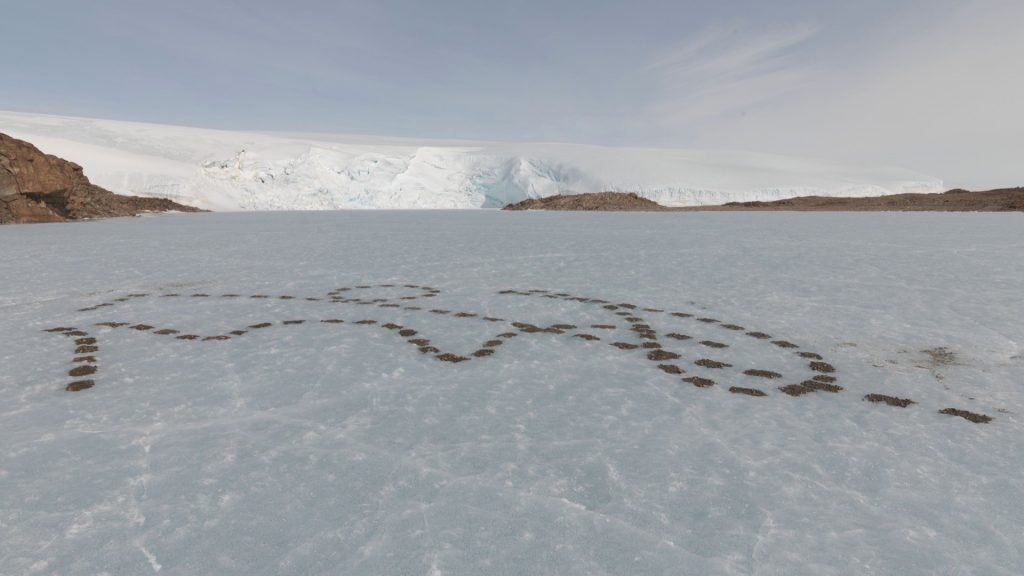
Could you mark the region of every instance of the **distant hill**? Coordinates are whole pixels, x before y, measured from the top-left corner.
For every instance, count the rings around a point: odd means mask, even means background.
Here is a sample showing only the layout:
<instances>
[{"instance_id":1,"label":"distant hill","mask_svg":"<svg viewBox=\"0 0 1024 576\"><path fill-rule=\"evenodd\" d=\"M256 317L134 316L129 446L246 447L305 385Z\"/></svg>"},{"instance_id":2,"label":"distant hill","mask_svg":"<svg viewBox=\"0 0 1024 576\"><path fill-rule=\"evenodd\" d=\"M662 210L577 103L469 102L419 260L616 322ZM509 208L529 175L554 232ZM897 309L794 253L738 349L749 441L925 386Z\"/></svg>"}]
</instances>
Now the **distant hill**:
<instances>
[{"instance_id":1,"label":"distant hill","mask_svg":"<svg viewBox=\"0 0 1024 576\"><path fill-rule=\"evenodd\" d=\"M45 154L32 144L0 133L0 223L36 223L135 215L144 212L175 211L194 212L198 209L164 199L121 196L92 184L84 174L81 166L52 155Z\"/></svg>"},{"instance_id":2,"label":"distant hill","mask_svg":"<svg viewBox=\"0 0 1024 576\"><path fill-rule=\"evenodd\" d=\"M505 206L503 210L550 210L573 211L665 211L671 209L632 193L601 192L570 195L559 195L527 200Z\"/></svg>"},{"instance_id":3,"label":"distant hill","mask_svg":"<svg viewBox=\"0 0 1024 576\"><path fill-rule=\"evenodd\" d=\"M506 206L504 210L623 211L938 211L961 212L997 212L1024 211L1024 188L1012 188L978 192L974 192L958 189L942 193L926 194L905 194L858 198L807 196L768 202L736 202L713 206L687 207L666 207L630 193L617 193L611 192L553 196L539 199L531 199Z\"/></svg>"},{"instance_id":4,"label":"distant hill","mask_svg":"<svg viewBox=\"0 0 1024 576\"><path fill-rule=\"evenodd\" d=\"M943 193L923 194L903 194L864 198L823 197L815 196L800 197L769 202L733 202L718 206L695 207L681 209L688 211L941 211L964 212L1001 212L1024 211L1024 187L974 192L961 189L955 189Z\"/></svg>"}]
</instances>

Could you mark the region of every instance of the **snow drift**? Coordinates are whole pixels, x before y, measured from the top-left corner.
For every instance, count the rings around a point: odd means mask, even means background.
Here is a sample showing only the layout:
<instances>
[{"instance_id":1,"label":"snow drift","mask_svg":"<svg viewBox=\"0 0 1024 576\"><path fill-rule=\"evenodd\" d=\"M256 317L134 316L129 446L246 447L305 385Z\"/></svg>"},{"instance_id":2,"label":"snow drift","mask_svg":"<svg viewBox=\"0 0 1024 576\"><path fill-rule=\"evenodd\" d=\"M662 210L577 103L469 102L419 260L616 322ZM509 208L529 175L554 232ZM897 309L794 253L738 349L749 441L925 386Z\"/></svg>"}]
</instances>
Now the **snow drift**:
<instances>
[{"instance_id":1,"label":"snow drift","mask_svg":"<svg viewBox=\"0 0 1024 576\"><path fill-rule=\"evenodd\" d=\"M860 196L942 191L941 180L899 168L866 168L801 158L744 152L620 148L580 145L434 141L339 135L301 135L213 130L105 120L0 112L0 132L31 142L45 151L80 163L93 183L122 194L166 197L182 203L214 210L312 210L358 208L494 208L518 201L557 194L608 191L633 192L668 206L719 204L731 201L769 201L803 195Z\"/></svg>"}]
</instances>

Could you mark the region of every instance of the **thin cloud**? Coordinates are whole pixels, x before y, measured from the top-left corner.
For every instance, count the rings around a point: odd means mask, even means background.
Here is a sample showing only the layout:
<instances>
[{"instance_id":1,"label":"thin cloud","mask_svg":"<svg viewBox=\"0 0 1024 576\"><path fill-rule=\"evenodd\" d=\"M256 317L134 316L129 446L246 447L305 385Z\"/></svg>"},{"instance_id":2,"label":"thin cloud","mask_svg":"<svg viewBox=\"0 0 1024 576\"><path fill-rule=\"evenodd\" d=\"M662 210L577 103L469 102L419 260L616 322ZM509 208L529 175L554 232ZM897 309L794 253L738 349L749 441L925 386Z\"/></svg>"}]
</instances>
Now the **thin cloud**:
<instances>
[{"instance_id":1,"label":"thin cloud","mask_svg":"<svg viewBox=\"0 0 1024 576\"><path fill-rule=\"evenodd\" d=\"M761 100L778 96L791 90L807 76L807 71L793 55L794 50L815 36L819 29L815 26L804 24L787 28L753 35L718 27L709 27L693 38L674 47L647 66L647 70L663 88L662 97L650 107L660 121L678 124L694 122L748 107Z\"/></svg>"},{"instance_id":2,"label":"thin cloud","mask_svg":"<svg viewBox=\"0 0 1024 576\"><path fill-rule=\"evenodd\" d=\"M731 33L720 27L710 27L692 40L675 48L648 67L670 74L690 76L717 77L749 73L778 64L781 56L794 47L805 42L817 34L818 27L804 24L789 28L743 38L737 33Z\"/></svg>"},{"instance_id":3,"label":"thin cloud","mask_svg":"<svg viewBox=\"0 0 1024 576\"><path fill-rule=\"evenodd\" d=\"M985 188L1019 185L1024 177L1020 158L1024 157L1024 116L1020 104L1024 99L1024 76L1018 73L1024 42L1017 30L1024 16L1024 4L992 1L967 4L944 12L941 17L893 28L872 41L885 48L841 66L818 69L801 89L763 105L749 115L722 118L702 134L697 146L755 149L802 155L819 154L870 164L896 164L941 177L954 187Z\"/></svg>"}]
</instances>

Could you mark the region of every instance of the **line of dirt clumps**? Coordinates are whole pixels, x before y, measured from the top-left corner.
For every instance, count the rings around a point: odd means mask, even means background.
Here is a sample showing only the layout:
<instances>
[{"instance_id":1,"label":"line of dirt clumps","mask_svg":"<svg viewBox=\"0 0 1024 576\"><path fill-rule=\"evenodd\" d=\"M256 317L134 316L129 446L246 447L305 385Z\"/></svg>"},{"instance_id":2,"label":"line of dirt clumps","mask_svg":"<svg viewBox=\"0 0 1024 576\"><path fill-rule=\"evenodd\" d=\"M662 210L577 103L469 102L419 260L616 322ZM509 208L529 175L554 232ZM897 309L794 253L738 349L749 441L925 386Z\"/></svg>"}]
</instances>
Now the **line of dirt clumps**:
<instances>
[{"instance_id":1,"label":"line of dirt clumps","mask_svg":"<svg viewBox=\"0 0 1024 576\"><path fill-rule=\"evenodd\" d=\"M148 198L118 195L91 183L84 174L81 166L53 155L45 154L30 143L0 133L0 223L38 223L136 215L140 213L169 211L196 212L201 210L161 198Z\"/></svg>"},{"instance_id":2,"label":"line of dirt clumps","mask_svg":"<svg viewBox=\"0 0 1024 576\"><path fill-rule=\"evenodd\" d=\"M942 193L917 193L890 195L874 197L839 197L805 196L769 202L731 202L723 205L670 208L630 193L609 192L551 196L546 198L530 199L503 207L507 210L625 211L859 211L938 211L961 212L1003 212L1024 211L1024 187L975 192L957 189Z\"/></svg>"}]
</instances>

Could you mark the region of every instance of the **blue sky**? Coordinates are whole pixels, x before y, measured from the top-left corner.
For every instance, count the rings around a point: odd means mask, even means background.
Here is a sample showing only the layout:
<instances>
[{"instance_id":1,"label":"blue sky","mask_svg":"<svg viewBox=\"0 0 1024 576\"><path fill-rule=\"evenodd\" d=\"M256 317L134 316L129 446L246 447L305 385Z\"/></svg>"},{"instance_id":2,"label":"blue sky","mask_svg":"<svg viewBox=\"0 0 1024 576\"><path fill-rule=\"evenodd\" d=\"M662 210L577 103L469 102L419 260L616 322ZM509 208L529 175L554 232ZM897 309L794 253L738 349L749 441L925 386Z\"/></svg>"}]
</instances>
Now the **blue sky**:
<instances>
[{"instance_id":1,"label":"blue sky","mask_svg":"<svg viewBox=\"0 0 1024 576\"><path fill-rule=\"evenodd\" d=\"M979 187L1023 184L1024 130L1024 42L1018 28L1024 17L1024 3L1016 0L763 1L454 1L265 1L34 0L5 6L0 32L9 48L0 80L0 109L112 118L221 128L333 132L446 138L580 142L613 145L741 149L818 156L842 161L901 165L945 178L950 184Z\"/></svg>"}]
</instances>

